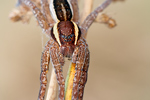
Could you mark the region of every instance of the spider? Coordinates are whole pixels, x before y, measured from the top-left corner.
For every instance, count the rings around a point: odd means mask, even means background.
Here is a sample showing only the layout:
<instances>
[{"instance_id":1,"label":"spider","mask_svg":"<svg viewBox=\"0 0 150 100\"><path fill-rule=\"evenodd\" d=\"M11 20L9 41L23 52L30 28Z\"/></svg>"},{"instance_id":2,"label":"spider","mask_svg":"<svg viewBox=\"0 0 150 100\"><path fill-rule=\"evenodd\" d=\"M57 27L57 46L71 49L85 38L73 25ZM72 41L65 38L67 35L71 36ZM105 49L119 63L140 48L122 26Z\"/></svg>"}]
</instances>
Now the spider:
<instances>
[{"instance_id":1,"label":"spider","mask_svg":"<svg viewBox=\"0 0 150 100\"><path fill-rule=\"evenodd\" d=\"M90 55L87 42L84 38L87 31L97 16L99 12L100 12L104 9L110 4L112 0L106 0L103 4L98 7L85 19L83 23L80 23L80 20L78 8L78 0L51 0L50 3L46 0L41 0L41 3L42 11L30 0L19 0L19 3L28 7L31 9L39 24L43 30L49 37L49 39L45 46L45 48L42 54L41 62L41 66L40 83L41 83L40 88L38 99L39 100L44 100L44 97L46 88L47 80L46 76L49 68L49 66L50 60L55 70L56 75L59 86L59 100L64 100L65 82L62 72L62 66L64 66L64 57L66 57L70 58L72 63L76 65L75 68L76 71L73 83L72 100L82 100L84 88L87 80L87 73L89 65L89 61Z\"/></svg>"}]
</instances>

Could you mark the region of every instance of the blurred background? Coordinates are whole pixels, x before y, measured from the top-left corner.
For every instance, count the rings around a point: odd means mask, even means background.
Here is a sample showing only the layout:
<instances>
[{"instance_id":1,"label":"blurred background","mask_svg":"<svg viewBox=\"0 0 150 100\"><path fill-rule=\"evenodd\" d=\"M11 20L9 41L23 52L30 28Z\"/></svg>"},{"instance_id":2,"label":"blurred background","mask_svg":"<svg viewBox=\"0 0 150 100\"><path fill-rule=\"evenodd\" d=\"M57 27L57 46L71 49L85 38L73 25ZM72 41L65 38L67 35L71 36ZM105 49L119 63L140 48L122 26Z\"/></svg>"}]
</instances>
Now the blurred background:
<instances>
[{"instance_id":1,"label":"blurred background","mask_svg":"<svg viewBox=\"0 0 150 100\"><path fill-rule=\"evenodd\" d=\"M91 54L89 71L87 84L86 85L84 95L84 100L150 100L150 0L127 0L124 2L119 2L111 4L104 12L105 12L115 19L117 22L117 27L110 29L104 24L94 23L90 28L88 32L87 41L89 45L90 53ZM16 0L1 0L0 7L0 100L37 100L40 84L39 78L40 74L40 66L41 54L44 45L48 39L42 33L41 28L37 26L34 16L29 24L23 24L20 22L14 23L9 20L8 16L9 14L15 6ZM94 0L94 8L95 8L105 0ZM64 75L66 76L68 65L69 67L69 61L66 61L66 66L64 66ZM49 80L50 74L49 72L48 78ZM51 65L50 67L50 73L51 71Z\"/></svg>"}]
</instances>

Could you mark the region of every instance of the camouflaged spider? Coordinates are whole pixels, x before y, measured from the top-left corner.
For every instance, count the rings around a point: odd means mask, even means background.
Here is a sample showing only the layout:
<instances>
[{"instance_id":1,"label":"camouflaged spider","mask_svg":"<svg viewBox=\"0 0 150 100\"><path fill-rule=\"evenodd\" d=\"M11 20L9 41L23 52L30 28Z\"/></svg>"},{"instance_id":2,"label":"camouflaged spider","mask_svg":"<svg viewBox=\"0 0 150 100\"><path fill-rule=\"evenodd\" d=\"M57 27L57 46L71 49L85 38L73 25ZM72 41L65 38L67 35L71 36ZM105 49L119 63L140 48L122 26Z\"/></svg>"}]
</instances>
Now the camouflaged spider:
<instances>
[{"instance_id":1,"label":"camouflaged spider","mask_svg":"<svg viewBox=\"0 0 150 100\"><path fill-rule=\"evenodd\" d=\"M70 58L72 62L76 65L76 71L74 79L72 96L72 100L82 100L84 88L85 85L87 80L87 74L89 63L89 51L88 46L85 39L84 39L86 32L97 16L99 12L100 12L104 9L110 4L112 0L106 0L103 4L98 7L85 19L83 23L79 23L80 18L79 17L78 4L78 0L51 0L50 3L50 7L47 0L41 0L42 12L40 10L32 1L28 0L19 0L20 4L22 4L28 7L32 10L34 15L37 19L39 23L39 24L44 31L49 37L50 38L48 42L46 43L45 48L42 54L40 82L41 82L39 95L38 100L44 100L44 97L46 88L47 80L46 75L48 71L49 62L51 61L52 64L55 70L56 75L59 86L59 98L60 100L64 100L65 81L62 72L62 67L64 64L64 57L66 57Z\"/></svg>"}]
</instances>

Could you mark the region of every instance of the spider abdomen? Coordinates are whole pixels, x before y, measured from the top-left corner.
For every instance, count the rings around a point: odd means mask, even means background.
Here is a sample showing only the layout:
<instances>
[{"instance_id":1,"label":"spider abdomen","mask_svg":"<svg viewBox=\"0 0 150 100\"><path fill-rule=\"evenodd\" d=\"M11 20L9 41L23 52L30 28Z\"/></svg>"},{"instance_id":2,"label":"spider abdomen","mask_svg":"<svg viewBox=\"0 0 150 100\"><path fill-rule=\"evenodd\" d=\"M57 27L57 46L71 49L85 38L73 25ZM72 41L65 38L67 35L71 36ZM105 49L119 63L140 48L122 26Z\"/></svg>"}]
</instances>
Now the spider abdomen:
<instances>
[{"instance_id":1,"label":"spider abdomen","mask_svg":"<svg viewBox=\"0 0 150 100\"><path fill-rule=\"evenodd\" d=\"M53 18L56 22L59 21L65 21L69 20L70 21L71 20L73 15L72 6L70 4L69 0L51 0L51 4L50 8Z\"/></svg>"}]
</instances>

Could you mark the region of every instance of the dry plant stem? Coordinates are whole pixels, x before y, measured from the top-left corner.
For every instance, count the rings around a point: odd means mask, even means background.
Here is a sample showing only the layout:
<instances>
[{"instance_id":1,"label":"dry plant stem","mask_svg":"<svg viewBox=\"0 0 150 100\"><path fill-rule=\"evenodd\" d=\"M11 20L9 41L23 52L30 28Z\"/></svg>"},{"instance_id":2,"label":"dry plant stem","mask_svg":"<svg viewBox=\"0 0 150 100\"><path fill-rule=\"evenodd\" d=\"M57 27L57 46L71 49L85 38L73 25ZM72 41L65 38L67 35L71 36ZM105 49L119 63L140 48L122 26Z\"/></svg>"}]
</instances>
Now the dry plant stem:
<instances>
[{"instance_id":1,"label":"dry plant stem","mask_svg":"<svg viewBox=\"0 0 150 100\"><path fill-rule=\"evenodd\" d=\"M18 0L17 4L18 6L18 8L12 10L12 11L9 15L10 20L14 22L21 21L24 23L29 23L29 21L32 15L33 15L29 8L26 6L21 4L20 0Z\"/></svg>"},{"instance_id":2,"label":"dry plant stem","mask_svg":"<svg viewBox=\"0 0 150 100\"><path fill-rule=\"evenodd\" d=\"M100 13L99 15L98 13L97 19L96 17L95 22L102 23L102 24L106 24L109 28L113 28L117 25L115 19L114 19L106 14L104 13Z\"/></svg>"},{"instance_id":3,"label":"dry plant stem","mask_svg":"<svg viewBox=\"0 0 150 100\"><path fill-rule=\"evenodd\" d=\"M93 7L93 0L84 0L84 7L81 15L80 22L82 23L85 19L91 12Z\"/></svg>"},{"instance_id":4,"label":"dry plant stem","mask_svg":"<svg viewBox=\"0 0 150 100\"><path fill-rule=\"evenodd\" d=\"M81 30L83 34L83 37L86 37L87 31L88 29L94 21L98 14L99 13L103 11L112 1L113 0L106 0L105 2L98 7L88 16L86 18L83 23L82 25L81 23Z\"/></svg>"},{"instance_id":5,"label":"dry plant stem","mask_svg":"<svg viewBox=\"0 0 150 100\"><path fill-rule=\"evenodd\" d=\"M78 0L70 0L73 10L73 20L78 26L79 22L79 11L78 4Z\"/></svg>"},{"instance_id":6,"label":"dry plant stem","mask_svg":"<svg viewBox=\"0 0 150 100\"><path fill-rule=\"evenodd\" d=\"M53 68L52 69L51 78L49 84L47 95L46 100L55 100L57 97L57 90L58 86L56 78L56 75Z\"/></svg>"}]
</instances>

